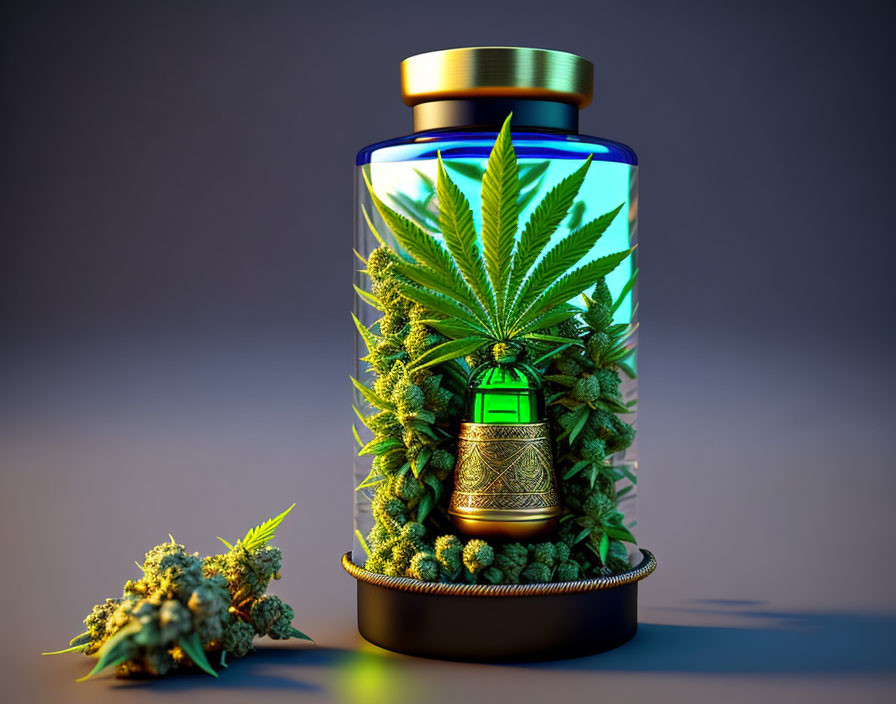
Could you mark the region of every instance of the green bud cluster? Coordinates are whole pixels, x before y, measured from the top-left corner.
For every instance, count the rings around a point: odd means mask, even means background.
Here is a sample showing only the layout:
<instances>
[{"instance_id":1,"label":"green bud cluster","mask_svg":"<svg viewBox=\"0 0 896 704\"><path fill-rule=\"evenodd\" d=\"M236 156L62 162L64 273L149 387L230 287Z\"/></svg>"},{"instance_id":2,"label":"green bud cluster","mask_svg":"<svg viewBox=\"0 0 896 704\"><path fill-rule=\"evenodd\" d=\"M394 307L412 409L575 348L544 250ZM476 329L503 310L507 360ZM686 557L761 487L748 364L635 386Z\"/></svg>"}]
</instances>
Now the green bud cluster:
<instances>
[{"instance_id":1,"label":"green bud cluster","mask_svg":"<svg viewBox=\"0 0 896 704\"><path fill-rule=\"evenodd\" d=\"M456 440L443 428L455 423L461 412L465 378L463 369L456 363L417 369L413 363L444 338L426 324L431 317L426 308L403 297L400 290L405 280L395 271L396 255L382 245L368 256L366 271L371 281L371 292L384 314L372 327L359 329L367 344L368 354L363 358L375 378L366 399L378 409L361 419L374 436L360 452L373 455L370 474L357 489L372 491L371 502L375 525L365 539L368 551L367 569L394 576L408 576L429 581L443 579L444 573L433 543L426 540L427 531L435 533L450 493L443 485L452 472L455 461Z\"/></svg>"},{"instance_id":2,"label":"green bud cluster","mask_svg":"<svg viewBox=\"0 0 896 704\"><path fill-rule=\"evenodd\" d=\"M613 324L614 300L603 278L597 284L591 296L586 296L586 309L580 316L581 323L576 336L584 342L582 347L569 348L554 360L546 376L547 393L556 401L548 409L564 447L556 467L566 515L558 537L571 549L570 561L576 563L578 570L565 567L557 572L568 578L593 577L617 573L630 567L624 542L634 542L633 536L623 524L624 517L617 509L617 481L625 475L609 459L612 454L625 451L634 441L635 429L620 417L629 411L620 392L620 370L632 377L635 371L623 361L632 353L624 345L628 325ZM543 575L543 570L527 568L529 580Z\"/></svg>"},{"instance_id":3,"label":"green bud cluster","mask_svg":"<svg viewBox=\"0 0 896 704\"><path fill-rule=\"evenodd\" d=\"M581 341L551 357L542 370L553 436L558 444L557 473L566 516L553 540L535 544L491 543L478 539L462 539L447 531L446 511L457 443L444 429L455 429L461 417L465 375L456 361L420 370L413 362L445 339L426 323L434 317L426 308L400 295L405 280L396 271L396 255L384 246L373 251L366 262L372 292L383 315L372 327L360 329L369 350L364 359L375 377L369 394L363 394L378 410L362 419L374 438L361 450L374 455L369 476L358 488L370 490L374 526L366 537L366 569L387 575L433 581L499 584L518 584L568 581L617 573L629 568L625 542L635 542L617 508L616 484L623 475L612 463L611 455L624 451L634 441L635 429L620 417L629 411L620 391L620 370L633 377L634 372L624 361L631 353L624 345L628 325L613 325L614 300L603 278L586 299L586 311L543 332L552 336ZM534 342L528 344L500 342L472 353L466 361L470 368L490 358L505 361L523 355L535 360L557 345Z\"/></svg>"},{"instance_id":4,"label":"green bud cluster","mask_svg":"<svg viewBox=\"0 0 896 704\"><path fill-rule=\"evenodd\" d=\"M108 599L94 607L85 620L87 631L71 641L72 647L62 652L80 652L100 658L89 677L107 667L115 667L119 676L144 675L163 675L175 668L196 666L216 676L206 655L214 652L222 664L227 653L240 658L251 650L254 636L266 636L276 639L308 638L291 626L294 610L277 597L264 594L271 580L280 578L282 556L279 549L268 544L276 528L292 508L254 529L224 553L203 558L197 553L190 553L173 539L148 550L141 566L142 577L125 582L122 597Z\"/></svg>"}]
</instances>

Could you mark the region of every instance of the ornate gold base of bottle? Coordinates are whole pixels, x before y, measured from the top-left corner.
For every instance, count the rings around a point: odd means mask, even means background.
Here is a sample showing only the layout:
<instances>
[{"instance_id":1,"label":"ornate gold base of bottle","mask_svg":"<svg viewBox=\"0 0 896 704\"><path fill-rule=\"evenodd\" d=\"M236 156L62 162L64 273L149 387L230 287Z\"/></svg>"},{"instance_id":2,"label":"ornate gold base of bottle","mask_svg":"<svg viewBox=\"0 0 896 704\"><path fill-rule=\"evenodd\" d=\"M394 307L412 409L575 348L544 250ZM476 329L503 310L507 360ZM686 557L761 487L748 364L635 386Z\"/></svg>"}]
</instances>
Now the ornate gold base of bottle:
<instances>
[{"instance_id":1,"label":"ornate gold base of bottle","mask_svg":"<svg viewBox=\"0 0 896 704\"><path fill-rule=\"evenodd\" d=\"M449 513L456 527L464 534L525 540L547 533L555 528L561 511L553 467L548 423L518 424L463 423L460 430L454 492L451 498Z\"/></svg>"}]
</instances>

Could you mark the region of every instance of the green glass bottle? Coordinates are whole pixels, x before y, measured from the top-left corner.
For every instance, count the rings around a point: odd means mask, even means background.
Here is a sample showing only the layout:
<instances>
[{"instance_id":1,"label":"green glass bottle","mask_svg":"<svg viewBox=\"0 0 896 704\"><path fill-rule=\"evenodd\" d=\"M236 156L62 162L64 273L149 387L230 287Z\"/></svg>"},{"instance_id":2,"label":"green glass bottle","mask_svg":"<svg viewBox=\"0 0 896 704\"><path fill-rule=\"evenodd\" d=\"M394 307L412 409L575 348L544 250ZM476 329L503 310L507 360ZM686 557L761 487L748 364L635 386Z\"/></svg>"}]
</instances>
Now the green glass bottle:
<instances>
[{"instance_id":1,"label":"green glass bottle","mask_svg":"<svg viewBox=\"0 0 896 704\"><path fill-rule=\"evenodd\" d=\"M529 539L553 530L561 512L554 473L552 451L540 377L534 369L517 360L521 348L504 344L495 346L495 360L481 364L470 373L466 395L466 418L460 429L454 491L451 498L449 512L455 525L461 532L472 535L500 537L517 540Z\"/></svg>"},{"instance_id":2,"label":"green glass bottle","mask_svg":"<svg viewBox=\"0 0 896 704\"><path fill-rule=\"evenodd\" d=\"M539 377L536 372L527 366L520 364L503 364L496 362L488 362L479 366L471 372L467 389L467 420L476 423L533 423L543 420L545 416L543 396Z\"/></svg>"}]
</instances>

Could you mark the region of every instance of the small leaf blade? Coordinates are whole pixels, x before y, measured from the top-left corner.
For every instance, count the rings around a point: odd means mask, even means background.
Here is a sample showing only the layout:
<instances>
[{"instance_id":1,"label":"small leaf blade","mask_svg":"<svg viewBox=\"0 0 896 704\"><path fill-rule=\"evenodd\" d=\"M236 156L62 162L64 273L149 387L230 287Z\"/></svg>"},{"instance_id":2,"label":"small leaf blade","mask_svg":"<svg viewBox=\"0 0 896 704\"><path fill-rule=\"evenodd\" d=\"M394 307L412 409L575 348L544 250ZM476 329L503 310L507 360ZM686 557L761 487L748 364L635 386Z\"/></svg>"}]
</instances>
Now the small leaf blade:
<instances>
[{"instance_id":1,"label":"small leaf blade","mask_svg":"<svg viewBox=\"0 0 896 704\"><path fill-rule=\"evenodd\" d=\"M489 343L489 339L484 337L468 337L449 341L429 349L414 362L412 369L417 370L426 368L443 362L460 358L477 350Z\"/></svg>"},{"instance_id":2,"label":"small leaf blade","mask_svg":"<svg viewBox=\"0 0 896 704\"><path fill-rule=\"evenodd\" d=\"M613 210L591 221L564 238L546 253L543 259L536 265L531 274L523 283L514 310L524 309L550 286L577 264L588 254L603 234L612 223L624 204L620 204Z\"/></svg>"},{"instance_id":3,"label":"small leaf blade","mask_svg":"<svg viewBox=\"0 0 896 704\"><path fill-rule=\"evenodd\" d=\"M192 631L189 635L179 638L178 643L182 649L197 667L214 677L218 678L218 675L209 662L200 642L199 635Z\"/></svg>"},{"instance_id":4,"label":"small leaf blade","mask_svg":"<svg viewBox=\"0 0 896 704\"><path fill-rule=\"evenodd\" d=\"M295 501L290 507L278 515L249 530L246 535L240 542L243 547L248 550L267 544L274 537L276 530L280 525L288 514L292 511L296 504Z\"/></svg>"},{"instance_id":5,"label":"small leaf blade","mask_svg":"<svg viewBox=\"0 0 896 704\"><path fill-rule=\"evenodd\" d=\"M498 322L503 319L511 260L518 224L518 204L520 191L517 162L510 131L511 114L505 119L489 157L485 173L482 180L482 241L485 264L495 297Z\"/></svg>"},{"instance_id":6,"label":"small leaf blade","mask_svg":"<svg viewBox=\"0 0 896 704\"><path fill-rule=\"evenodd\" d=\"M442 234L448 249L462 274L482 305L490 314L494 315L494 294L489 283L483 259L478 247L472 212L467 198L459 188L451 179L439 154L438 163L437 189L440 212L440 224Z\"/></svg>"},{"instance_id":7,"label":"small leaf blade","mask_svg":"<svg viewBox=\"0 0 896 704\"><path fill-rule=\"evenodd\" d=\"M564 179L548 192L535 209L523 229L518 247L514 256L508 290L510 298L515 298L522 281L549 242L552 236L564 219L580 189L591 163L590 154L584 164L572 174Z\"/></svg>"}]
</instances>

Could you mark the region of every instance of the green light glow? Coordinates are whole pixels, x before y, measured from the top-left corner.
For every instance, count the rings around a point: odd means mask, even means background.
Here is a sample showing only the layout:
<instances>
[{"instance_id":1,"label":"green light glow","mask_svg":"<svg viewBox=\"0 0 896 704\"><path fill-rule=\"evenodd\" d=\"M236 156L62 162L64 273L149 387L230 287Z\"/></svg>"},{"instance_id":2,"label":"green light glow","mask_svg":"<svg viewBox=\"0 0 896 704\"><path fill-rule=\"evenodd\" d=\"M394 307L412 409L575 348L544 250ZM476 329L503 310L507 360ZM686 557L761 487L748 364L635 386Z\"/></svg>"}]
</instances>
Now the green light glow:
<instances>
[{"instance_id":1,"label":"green light glow","mask_svg":"<svg viewBox=\"0 0 896 704\"><path fill-rule=\"evenodd\" d=\"M541 420L541 394L538 381L534 374L527 374L521 368L511 365L502 365L492 363L481 366L472 372L468 389L467 412L467 421L478 423L508 424L519 423L533 423Z\"/></svg>"}]
</instances>

